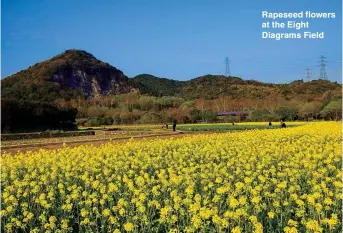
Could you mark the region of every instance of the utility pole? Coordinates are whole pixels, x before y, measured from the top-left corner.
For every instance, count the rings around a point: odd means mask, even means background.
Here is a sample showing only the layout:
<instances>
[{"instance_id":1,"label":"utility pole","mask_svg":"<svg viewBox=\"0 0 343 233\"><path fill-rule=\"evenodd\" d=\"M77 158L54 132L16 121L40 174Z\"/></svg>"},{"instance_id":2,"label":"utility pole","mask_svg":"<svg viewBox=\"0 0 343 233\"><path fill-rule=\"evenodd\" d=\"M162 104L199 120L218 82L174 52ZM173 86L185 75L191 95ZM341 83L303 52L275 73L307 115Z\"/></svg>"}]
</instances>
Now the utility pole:
<instances>
[{"instance_id":1,"label":"utility pole","mask_svg":"<svg viewBox=\"0 0 343 233\"><path fill-rule=\"evenodd\" d=\"M311 76L312 72L311 74L311 69L307 68L305 69L306 73L306 80L309 81L311 80Z\"/></svg>"},{"instance_id":2,"label":"utility pole","mask_svg":"<svg viewBox=\"0 0 343 233\"><path fill-rule=\"evenodd\" d=\"M230 70L230 61L228 57L226 57L225 60L225 76L227 77L231 75Z\"/></svg>"},{"instance_id":3,"label":"utility pole","mask_svg":"<svg viewBox=\"0 0 343 233\"><path fill-rule=\"evenodd\" d=\"M320 55L320 68L321 66L320 71L320 75L319 79L328 80L328 76L326 70L326 66L327 60L326 62L326 57L322 55L321 57Z\"/></svg>"}]
</instances>

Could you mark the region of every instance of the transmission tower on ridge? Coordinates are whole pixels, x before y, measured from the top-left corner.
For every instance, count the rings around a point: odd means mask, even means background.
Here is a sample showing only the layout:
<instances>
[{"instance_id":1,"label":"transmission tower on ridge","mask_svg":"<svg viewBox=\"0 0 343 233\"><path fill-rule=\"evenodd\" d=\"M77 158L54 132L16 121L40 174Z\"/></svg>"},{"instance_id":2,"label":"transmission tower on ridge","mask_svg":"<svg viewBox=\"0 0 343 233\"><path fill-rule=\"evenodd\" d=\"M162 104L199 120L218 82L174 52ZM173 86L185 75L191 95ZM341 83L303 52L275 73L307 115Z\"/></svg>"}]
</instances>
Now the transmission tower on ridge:
<instances>
[{"instance_id":1,"label":"transmission tower on ridge","mask_svg":"<svg viewBox=\"0 0 343 233\"><path fill-rule=\"evenodd\" d=\"M304 69L306 70L306 80L309 81L311 80L311 76L312 72L311 74L311 69L309 68Z\"/></svg>"},{"instance_id":2,"label":"transmission tower on ridge","mask_svg":"<svg viewBox=\"0 0 343 233\"><path fill-rule=\"evenodd\" d=\"M326 70L326 66L327 60L326 62L326 57L322 55L321 57L320 55L320 62L319 60L320 64L320 75L319 79L327 80L328 78Z\"/></svg>"},{"instance_id":3,"label":"transmission tower on ridge","mask_svg":"<svg viewBox=\"0 0 343 233\"><path fill-rule=\"evenodd\" d=\"M228 57L226 57L225 60L225 76L227 77L231 75L230 72L230 61Z\"/></svg>"}]
</instances>

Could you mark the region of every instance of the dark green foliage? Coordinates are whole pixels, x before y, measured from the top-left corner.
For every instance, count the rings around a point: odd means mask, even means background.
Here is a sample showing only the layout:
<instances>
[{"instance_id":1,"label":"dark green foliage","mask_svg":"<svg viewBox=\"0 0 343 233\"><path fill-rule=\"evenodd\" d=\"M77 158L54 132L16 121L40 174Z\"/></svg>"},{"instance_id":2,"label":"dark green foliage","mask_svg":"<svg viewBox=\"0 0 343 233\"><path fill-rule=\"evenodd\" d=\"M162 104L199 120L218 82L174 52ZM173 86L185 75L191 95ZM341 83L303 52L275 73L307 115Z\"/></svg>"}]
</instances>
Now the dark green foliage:
<instances>
[{"instance_id":1,"label":"dark green foliage","mask_svg":"<svg viewBox=\"0 0 343 233\"><path fill-rule=\"evenodd\" d=\"M278 84L264 83L253 80L244 80L238 77L227 77L219 75L207 75L195 78L188 81L179 81L156 77L148 74L142 74L133 78L133 84L141 93L156 96L178 96L187 100L191 100L200 98L211 99L215 99L221 96L229 96L238 99L242 98L253 99L263 99L271 95L278 95L289 98L302 98L313 99L326 92L331 90L337 92L336 94L340 95L339 91L342 85L325 80L314 80L310 82L296 81L289 84Z\"/></svg>"},{"instance_id":2,"label":"dark green foliage","mask_svg":"<svg viewBox=\"0 0 343 233\"><path fill-rule=\"evenodd\" d=\"M209 111L202 111L204 112L200 112L200 119L205 122L215 122L217 117L217 113Z\"/></svg>"},{"instance_id":3,"label":"dark green foliage","mask_svg":"<svg viewBox=\"0 0 343 233\"><path fill-rule=\"evenodd\" d=\"M89 119L85 122L83 121L79 122L80 125L92 126L96 126L111 125L114 123L114 119L112 117L108 116L106 117L96 117Z\"/></svg>"},{"instance_id":4,"label":"dark green foliage","mask_svg":"<svg viewBox=\"0 0 343 233\"><path fill-rule=\"evenodd\" d=\"M278 116L272 112L266 109L262 109L260 110L254 110L249 113L248 119L251 121L276 121L280 120L280 116Z\"/></svg>"},{"instance_id":5,"label":"dark green foliage","mask_svg":"<svg viewBox=\"0 0 343 233\"><path fill-rule=\"evenodd\" d=\"M72 90L67 88L62 90L59 83L47 81L43 83L37 83L29 81L15 83L13 86L8 85L6 79L1 82L2 88L2 98L20 99L23 100L33 101L52 102L58 98L63 98L67 100L74 99L79 97L83 97L83 94L78 90Z\"/></svg>"},{"instance_id":6,"label":"dark green foliage","mask_svg":"<svg viewBox=\"0 0 343 233\"><path fill-rule=\"evenodd\" d=\"M1 110L2 114L1 123L1 128L2 132L7 132L30 131L36 130L59 129L73 129L75 126L75 120L77 112L76 108L58 108L56 105L47 103L11 100L1 99Z\"/></svg>"},{"instance_id":7,"label":"dark green foliage","mask_svg":"<svg viewBox=\"0 0 343 233\"><path fill-rule=\"evenodd\" d=\"M286 120L291 121L296 119L298 113L296 108L288 106L284 106L282 107L281 107L276 110L276 114L278 115L281 120L286 121Z\"/></svg>"},{"instance_id":8,"label":"dark green foliage","mask_svg":"<svg viewBox=\"0 0 343 233\"><path fill-rule=\"evenodd\" d=\"M155 96L174 96L179 94L182 88L186 82L182 81L178 81L164 78L159 78L152 75L146 74L142 74L133 78L133 85L138 89L139 89L142 94L147 94Z\"/></svg>"}]
</instances>

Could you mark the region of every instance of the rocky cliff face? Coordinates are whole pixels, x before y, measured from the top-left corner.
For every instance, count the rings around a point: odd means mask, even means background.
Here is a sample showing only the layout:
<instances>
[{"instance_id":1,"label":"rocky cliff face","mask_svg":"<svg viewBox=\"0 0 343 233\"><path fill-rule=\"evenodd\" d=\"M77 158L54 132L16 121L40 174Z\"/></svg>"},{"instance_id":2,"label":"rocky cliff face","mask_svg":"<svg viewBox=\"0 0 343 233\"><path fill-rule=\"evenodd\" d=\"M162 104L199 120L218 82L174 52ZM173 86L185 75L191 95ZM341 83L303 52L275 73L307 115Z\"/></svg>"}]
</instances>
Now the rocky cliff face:
<instances>
[{"instance_id":1,"label":"rocky cliff face","mask_svg":"<svg viewBox=\"0 0 343 233\"><path fill-rule=\"evenodd\" d=\"M79 53L79 55L71 54L65 63L57 67L56 72L50 77L50 81L58 82L62 88L69 88L82 91L88 99L89 98L104 95L112 95L130 92L132 89L128 82L128 78L120 71L106 63L100 61L91 55L83 51L72 51L72 53ZM68 50L66 53L70 53Z\"/></svg>"},{"instance_id":2,"label":"rocky cliff face","mask_svg":"<svg viewBox=\"0 0 343 233\"><path fill-rule=\"evenodd\" d=\"M123 72L108 64L98 60L92 55L84 51L74 50L68 50L61 56L66 58L64 63L57 67L56 73L51 76L49 80L59 83L62 88L69 88L79 90L88 98L106 95L113 95L130 92L133 88L129 85L128 78L123 73Z\"/></svg>"},{"instance_id":3,"label":"rocky cliff face","mask_svg":"<svg viewBox=\"0 0 343 233\"><path fill-rule=\"evenodd\" d=\"M108 95L115 95L129 92L134 90L130 83L128 78L119 70L112 66L97 59L92 55L84 51L78 50L68 50L63 53L48 60L37 64L24 71L15 74L7 78L2 81L2 90L5 94L11 94L16 96L21 95L20 91L12 87L19 85L31 89L35 89L39 86L37 91L41 91L45 93L49 91L39 89L53 85L55 89L50 91L55 92L59 95L65 90L81 92L86 98ZM25 100L28 96L22 96Z\"/></svg>"}]
</instances>

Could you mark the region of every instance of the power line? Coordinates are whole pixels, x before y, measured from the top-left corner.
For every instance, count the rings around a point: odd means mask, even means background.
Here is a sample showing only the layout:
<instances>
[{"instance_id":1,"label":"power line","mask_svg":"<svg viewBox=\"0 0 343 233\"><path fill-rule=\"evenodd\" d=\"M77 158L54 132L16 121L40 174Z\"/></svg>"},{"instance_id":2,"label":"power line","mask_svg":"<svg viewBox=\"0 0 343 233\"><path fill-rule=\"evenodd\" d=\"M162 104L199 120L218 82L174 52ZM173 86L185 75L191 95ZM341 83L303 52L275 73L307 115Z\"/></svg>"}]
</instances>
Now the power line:
<instances>
[{"instance_id":1,"label":"power line","mask_svg":"<svg viewBox=\"0 0 343 233\"><path fill-rule=\"evenodd\" d=\"M240 66L242 66L242 64L248 64L248 65L257 63L259 67L274 67L285 68L289 67L291 69L296 69L301 71L303 68L304 64L299 61L306 60L311 60L314 62L313 63L306 66L305 73L305 78L309 81L315 79L313 76L313 72L318 72L316 71L319 63L315 64L316 63L315 59L295 59L295 63L294 61L289 63L277 63L274 61L261 61L263 60L257 61L259 60L252 61L248 59L239 60L231 61L230 62L229 57L225 57L225 75L226 77L231 76L231 63ZM320 56L319 67L320 65L320 75L319 79L324 79L328 80L327 67L327 63L330 63L331 68L340 66L343 62L338 60L329 60L324 56Z\"/></svg>"},{"instance_id":2,"label":"power line","mask_svg":"<svg viewBox=\"0 0 343 233\"><path fill-rule=\"evenodd\" d=\"M326 57L322 55L321 57L320 55L320 68L321 66L320 71L320 75L319 79L328 80L328 76L326 70L326 66L327 60L326 62Z\"/></svg>"},{"instance_id":3,"label":"power line","mask_svg":"<svg viewBox=\"0 0 343 233\"><path fill-rule=\"evenodd\" d=\"M247 60L243 60L241 61L236 62L232 62L230 63L237 64L261 64L258 66L273 67L295 67L300 66L298 67L305 65L302 63L282 63L278 62L262 61L254 60L256 61ZM342 61L340 61L326 60L326 62L331 64L331 66L333 65L337 66L343 63ZM313 60L313 65L309 65L308 67L317 67L319 66L314 63L317 61Z\"/></svg>"},{"instance_id":4,"label":"power line","mask_svg":"<svg viewBox=\"0 0 343 233\"><path fill-rule=\"evenodd\" d=\"M231 75L230 70L230 61L228 57L226 57L225 60L225 76L227 77Z\"/></svg>"},{"instance_id":5,"label":"power line","mask_svg":"<svg viewBox=\"0 0 343 233\"><path fill-rule=\"evenodd\" d=\"M305 71L306 69L306 80L310 81L311 79L311 73L312 75L311 70L310 68L306 68Z\"/></svg>"}]
</instances>

